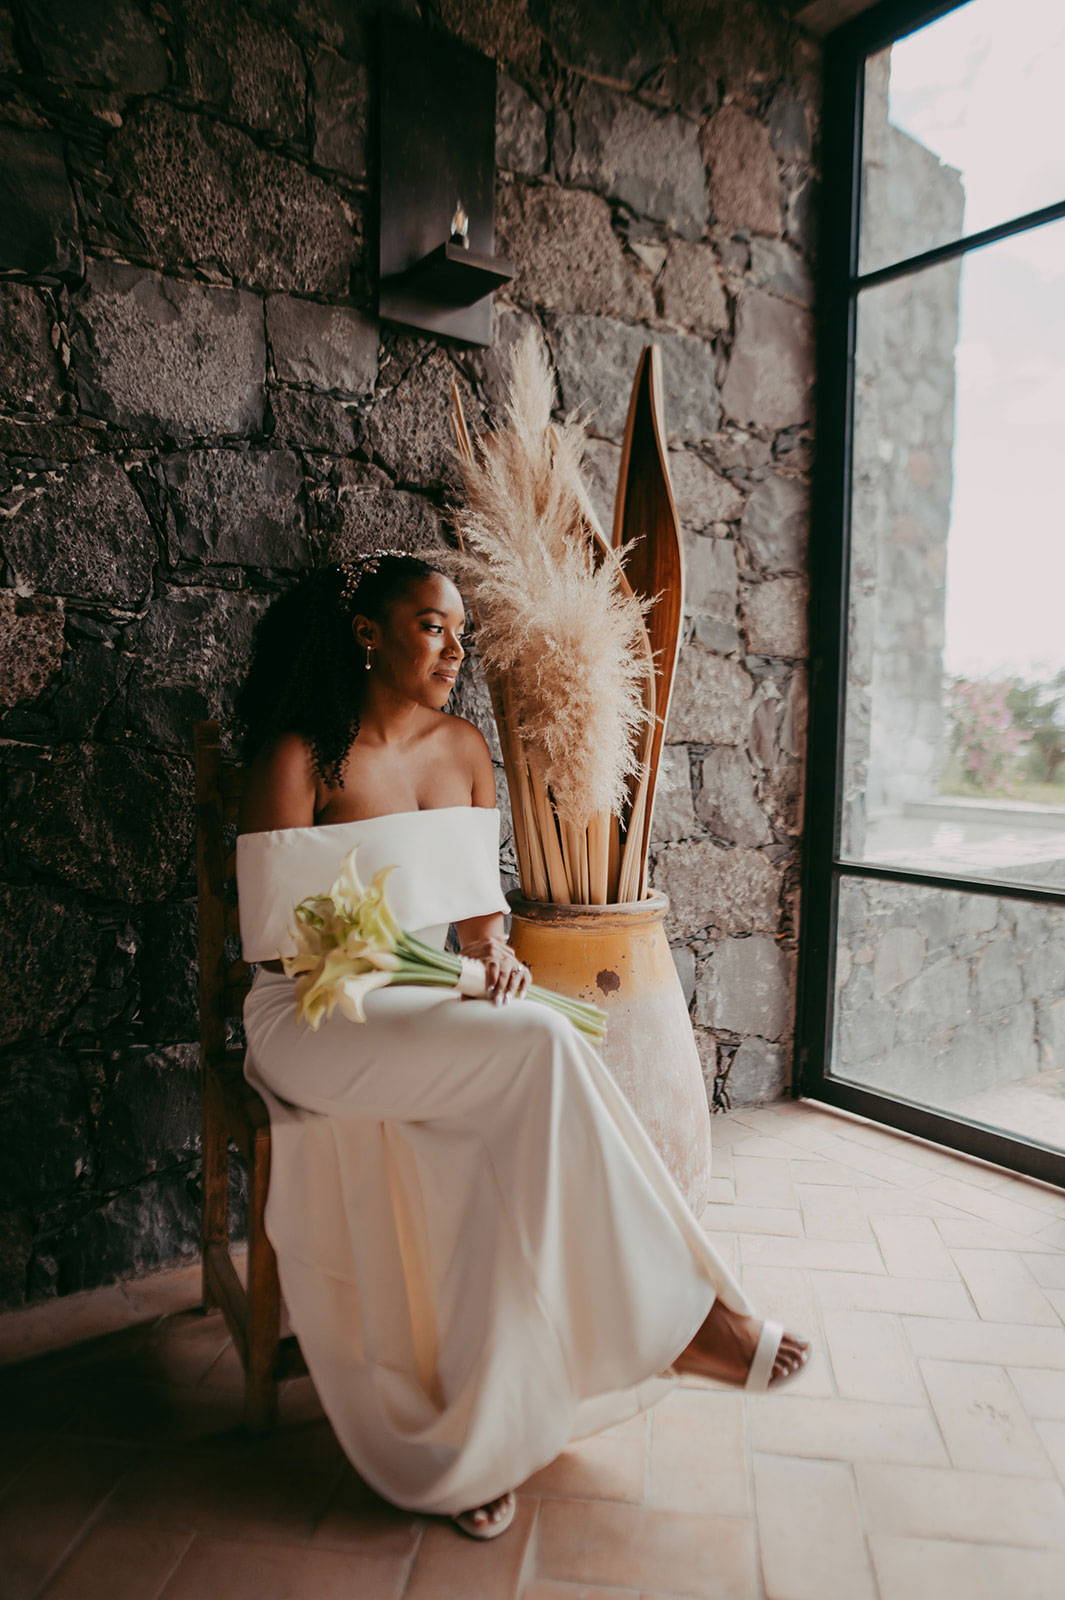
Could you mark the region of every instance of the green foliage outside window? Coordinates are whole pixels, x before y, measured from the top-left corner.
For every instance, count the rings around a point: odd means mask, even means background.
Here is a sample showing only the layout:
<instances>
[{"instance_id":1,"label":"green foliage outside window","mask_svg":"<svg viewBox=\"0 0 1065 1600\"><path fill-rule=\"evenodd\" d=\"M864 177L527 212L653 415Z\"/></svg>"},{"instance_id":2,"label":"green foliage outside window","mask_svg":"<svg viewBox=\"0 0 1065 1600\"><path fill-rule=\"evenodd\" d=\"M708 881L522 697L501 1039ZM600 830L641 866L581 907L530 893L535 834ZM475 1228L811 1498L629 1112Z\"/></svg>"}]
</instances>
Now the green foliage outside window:
<instances>
[{"instance_id":1,"label":"green foliage outside window","mask_svg":"<svg viewBox=\"0 0 1065 1600\"><path fill-rule=\"evenodd\" d=\"M1053 804L1065 804L1065 668L1052 676L1027 679L1017 675L981 678L958 675L947 679L945 700L950 740L950 757L940 785L943 793L1022 799Z\"/></svg>"}]
</instances>

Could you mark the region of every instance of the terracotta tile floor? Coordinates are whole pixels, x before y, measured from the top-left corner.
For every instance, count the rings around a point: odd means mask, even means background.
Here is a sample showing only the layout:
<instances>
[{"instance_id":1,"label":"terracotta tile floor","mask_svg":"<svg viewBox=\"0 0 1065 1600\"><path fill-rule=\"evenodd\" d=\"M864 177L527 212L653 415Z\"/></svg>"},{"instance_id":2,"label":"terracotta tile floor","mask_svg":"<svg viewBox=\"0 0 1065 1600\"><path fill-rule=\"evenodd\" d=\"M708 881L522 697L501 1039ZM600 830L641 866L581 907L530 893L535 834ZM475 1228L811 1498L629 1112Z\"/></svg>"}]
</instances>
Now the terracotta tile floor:
<instances>
[{"instance_id":1,"label":"terracotta tile floor","mask_svg":"<svg viewBox=\"0 0 1065 1600\"><path fill-rule=\"evenodd\" d=\"M443 1519L408 1515L381 1502L352 1472L305 1377L283 1386L281 1426L264 1440L242 1435L240 1371L219 1314L198 1313L198 1266L0 1317L0 1600L434 1600L664 1600L669 1597L741 1600L1061 1600L1065 1581L1065 1194L806 1102L715 1117L715 1190L704 1221L758 1303L807 1331L818 1347L808 1370L779 1396L683 1385L651 1412L572 1449L521 1486L519 1518L500 1541L474 1544Z\"/></svg>"}]
</instances>

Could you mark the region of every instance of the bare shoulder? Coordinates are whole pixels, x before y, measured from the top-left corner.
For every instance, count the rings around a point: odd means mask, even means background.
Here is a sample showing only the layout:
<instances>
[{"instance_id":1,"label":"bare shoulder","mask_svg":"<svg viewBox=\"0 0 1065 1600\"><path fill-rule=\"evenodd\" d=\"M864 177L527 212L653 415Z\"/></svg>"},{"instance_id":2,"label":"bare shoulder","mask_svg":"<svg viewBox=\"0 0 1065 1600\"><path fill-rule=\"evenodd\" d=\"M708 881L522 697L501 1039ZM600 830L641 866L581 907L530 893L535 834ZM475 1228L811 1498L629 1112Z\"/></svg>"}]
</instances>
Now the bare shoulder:
<instances>
[{"instance_id":1,"label":"bare shoulder","mask_svg":"<svg viewBox=\"0 0 1065 1600\"><path fill-rule=\"evenodd\" d=\"M297 732L285 732L264 744L246 770L240 814L239 831L246 832L313 825L317 793L317 785L311 741Z\"/></svg>"},{"instance_id":2,"label":"bare shoulder","mask_svg":"<svg viewBox=\"0 0 1065 1600\"><path fill-rule=\"evenodd\" d=\"M455 749L473 750L481 746L488 752L488 745L481 730L470 720L455 713L443 712L441 716L441 724L444 736L453 740Z\"/></svg>"},{"instance_id":3,"label":"bare shoulder","mask_svg":"<svg viewBox=\"0 0 1065 1600\"><path fill-rule=\"evenodd\" d=\"M446 732L452 759L468 773L471 784L473 805L494 806L496 802L495 775L490 748L484 735L474 723L456 714L447 714L444 719L450 726Z\"/></svg>"},{"instance_id":4,"label":"bare shoulder","mask_svg":"<svg viewBox=\"0 0 1065 1600\"><path fill-rule=\"evenodd\" d=\"M491 765L491 753L483 733L473 722L456 714L445 713L443 717L442 734L457 759L463 759L468 762L480 763L484 759Z\"/></svg>"}]
</instances>

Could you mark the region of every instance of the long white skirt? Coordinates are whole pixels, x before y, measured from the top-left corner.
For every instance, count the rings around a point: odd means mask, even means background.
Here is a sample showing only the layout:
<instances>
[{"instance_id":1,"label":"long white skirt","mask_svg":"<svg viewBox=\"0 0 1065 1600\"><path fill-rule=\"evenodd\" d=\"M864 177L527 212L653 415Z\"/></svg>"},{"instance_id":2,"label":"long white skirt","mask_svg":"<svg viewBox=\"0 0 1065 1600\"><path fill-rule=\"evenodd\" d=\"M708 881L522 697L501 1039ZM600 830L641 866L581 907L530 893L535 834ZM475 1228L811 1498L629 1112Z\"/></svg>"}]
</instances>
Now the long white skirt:
<instances>
[{"instance_id":1,"label":"long white skirt","mask_svg":"<svg viewBox=\"0 0 1065 1600\"><path fill-rule=\"evenodd\" d=\"M487 1501L522 1482L572 1442L657 1403L677 1382L666 1370L699 1328L717 1295L738 1312L752 1309L693 1213L597 1050L562 1016L527 998L499 1006L436 989L394 986L369 994L364 1025L335 1013L315 1032L296 1020L292 980L259 966L243 1009L248 1047L244 1072L270 1108L272 1156L264 1226L277 1254L282 1293L322 1406L356 1471L384 1497L403 1508L449 1515Z\"/></svg>"}]
</instances>

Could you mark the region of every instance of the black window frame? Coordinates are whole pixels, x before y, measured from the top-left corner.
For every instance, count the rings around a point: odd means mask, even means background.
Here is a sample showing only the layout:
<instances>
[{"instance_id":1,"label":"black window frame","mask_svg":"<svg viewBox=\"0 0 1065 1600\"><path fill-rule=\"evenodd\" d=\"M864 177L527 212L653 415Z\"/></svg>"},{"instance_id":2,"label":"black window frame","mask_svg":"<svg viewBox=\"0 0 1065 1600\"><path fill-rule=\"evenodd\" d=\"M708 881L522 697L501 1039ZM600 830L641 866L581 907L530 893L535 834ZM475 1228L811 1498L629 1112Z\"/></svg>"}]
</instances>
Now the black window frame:
<instances>
[{"instance_id":1,"label":"black window frame","mask_svg":"<svg viewBox=\"0 0 1065 1600\"><path fill-rule=\"evenodd\" d=\"M825 38L822 121L822 182L816 286L816 451L813 475L809 553L809 707L802 856L796 1026L792 1094L813 1099L1065 1188L1065 1152L831 1076L828 1070L833 1034L835 952L840 881L847 877L885 880L1065 906L1065 891L844 861L837 852L843 785L856 325L859 290L962 255L1014 233L1065 217L1065 199L873 271L858 273L863 100L866 57L959 8L959 0L884 0Z\"/></svg>"}]
</instances>

